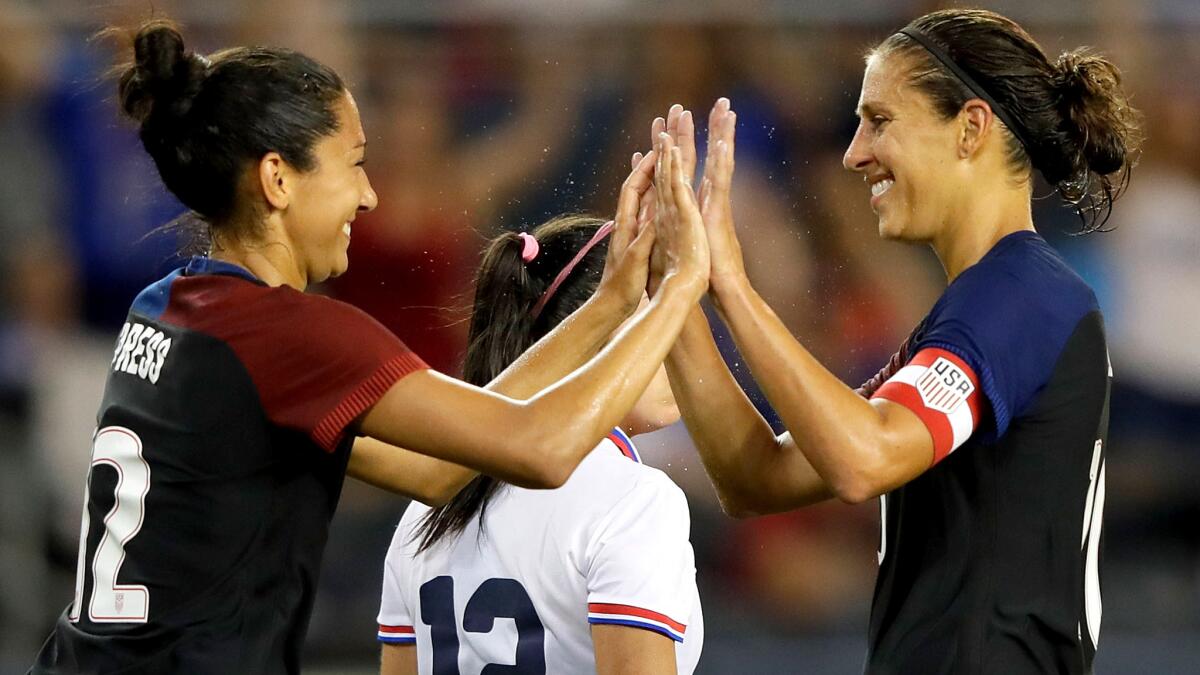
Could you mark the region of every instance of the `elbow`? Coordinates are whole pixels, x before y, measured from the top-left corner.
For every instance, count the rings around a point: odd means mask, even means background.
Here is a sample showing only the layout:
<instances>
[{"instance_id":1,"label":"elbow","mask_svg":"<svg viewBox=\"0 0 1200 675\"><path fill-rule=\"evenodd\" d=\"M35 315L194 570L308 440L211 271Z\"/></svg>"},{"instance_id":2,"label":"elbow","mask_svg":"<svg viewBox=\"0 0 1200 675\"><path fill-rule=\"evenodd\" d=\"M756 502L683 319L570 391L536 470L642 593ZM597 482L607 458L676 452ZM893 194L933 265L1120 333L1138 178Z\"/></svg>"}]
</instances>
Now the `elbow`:
<instances>
[{"instance_id":1,"label":"elbow","mask_svg":"<svg viewBox=\"0 0 1200 675\"><path fill-rule=\"evenodd\" d=\"M457 483L451 484L447 483L427 486L420 494L414 496L415 499L421 503L431 507L436 508L446 505L458 494L461 486Z\"/></svg>"},{"instance_id":2,"label":"elbow","mask_svg":"<svg viewBox=\"0 0 1200 675\"><path fill-rule=\"evenodd\" d=\"M718 501L723 512L728 517L739 520L744 520L772 513L771 509L753 494L749 494L744 491L739 491L717 486Z\"/></svg>"},{"instance_id":3,"label":"elbow","mask_svg":"<svg viewBox=\"0 0 1200 675\"><path fill-rule=\"evenodd\" d=\"M890 488L885 472L862 467L844 469L841 475L831 477L827 482L829 489L837 499L847 504L854 505L861 504L871 500L886 492Z\"/></svg>"},{"instance_id":4,"label":"elbow","mask_svg":"<svg viewBox=\"0 0 1200 675\"><path fill-rule=\"evenodd\" d=\"M753 508L744 502L728 498L720 498L720 504L721 508L725 515L736 520L744 520L756 517L763 514L758 510Z\"/></svg>"},{"instance_id":5,"label":"elbow","mask_svg":"<svg viewBox=\"0 0 1200 675\"><path fill-rule=\"evenodd\" d=\"M574 446L565 440L549 436L544 438L524 440L519 442L526 451L520 454L522 458L514 468L514 475L508 481L514 484L529 489L556 489L563 486L571 476L583 456L576 452Z\"/></svg>"},{"instance_id":6,"label":"elbow","mask_svg":"<svg viewBox=\"0 0 1200 675\"><path fill-rule=\"evenodd\" d=\"M867 481L859 479L848 479L832 483L830 487L835 497L839 500L849 505L856 505L864 503L882 494L874 485Z\"/></svg>"}]
</instances>

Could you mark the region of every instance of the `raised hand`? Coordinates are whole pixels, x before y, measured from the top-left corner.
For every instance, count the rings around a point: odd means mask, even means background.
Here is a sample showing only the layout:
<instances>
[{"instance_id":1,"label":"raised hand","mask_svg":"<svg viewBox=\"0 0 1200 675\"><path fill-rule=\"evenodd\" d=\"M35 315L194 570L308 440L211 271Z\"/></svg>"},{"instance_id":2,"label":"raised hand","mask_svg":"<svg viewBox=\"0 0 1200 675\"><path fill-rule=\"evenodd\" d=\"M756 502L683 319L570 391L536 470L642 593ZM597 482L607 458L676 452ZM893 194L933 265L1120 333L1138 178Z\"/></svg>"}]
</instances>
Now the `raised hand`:
<instances>
[{"instance_id":1,"label":"raised hand","mask_svg":"<svg viewBox=\"0 0 1200 675\"><path fill-rule=\"evenodd\" d=\"M698 198L711 256L711 267L710 288L715 293L719 293L721 288L745 278L745 269L741 249L735 233L731 201L731 185L734 168L734 146L736 114L730 107L729 99L722 97L716 102L709 116L708 140L704 174L701 183Z\"/></svg>"},{"instance_id":2,"label":"raised hand","mask_svg":"<svg viewBox=\"0 0 1200 675\"><path fill-rule=\"evenodd\" d=\"M652 151L644 156L637 156L630 174L622 185L619 197L605 266L597 292L610 292L620 298L630 312L639 304L643 292L647 286L649 270L649 261L656 234L653 221L639 218L640 205L653 189L653 177L657 156L657 152Z\"/></svg>"},{"instance_id":3,"label":"raised hand","mask_svg":"<svg viewBox=\"0 0 1200 675\"><path fill-rule=\"evenodd\" d=\"M707 285L710 266L709 251L703 222L695 196L683 173L684 161L682 150L677 146L669 133L661 132L656 139L655 153L658 159L654 177L655 197L655 220L656 240L652 257L651 274L660 274L662 282L675 275Z\"/></svg>"},{"instance_id":4,"label":"raised hand","mask_svg":"<svg viewBox=\"0 0 1200 675\"><path fill-rule=\"evenodd\" d=\"M651 126L651 143L653 148L660 133L667 133L680 151L680 166L683 177L690 190L694 177L696 162L695 139L695 129L692 113L676 103L669 110L667 118L655 118ZM655 217L656 203L656 192L653 187L643 195L638 221L649 221ZM647 290L652 297L661 279L664 264L659 253L654 253L651 260L651 271ZM640 158L642 153L634 153L635 164Z\"/></svg>"}]
</instances>

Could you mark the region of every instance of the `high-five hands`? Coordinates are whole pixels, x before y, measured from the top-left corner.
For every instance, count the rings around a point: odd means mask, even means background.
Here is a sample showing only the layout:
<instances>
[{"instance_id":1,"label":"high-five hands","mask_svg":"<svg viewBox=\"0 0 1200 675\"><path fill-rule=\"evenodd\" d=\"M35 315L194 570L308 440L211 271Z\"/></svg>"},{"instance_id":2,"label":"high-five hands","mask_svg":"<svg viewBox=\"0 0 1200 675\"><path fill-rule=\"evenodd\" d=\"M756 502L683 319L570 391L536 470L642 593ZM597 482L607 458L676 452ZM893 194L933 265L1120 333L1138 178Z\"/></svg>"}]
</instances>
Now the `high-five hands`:
<instances>
[{"instance_id":1,"label":"high-five hands","mask_svg":"<svg viewBox=\"0 0 1200 675\"><path fill-rule=\"evenodd\" d=\"M720 98L715 104L709 116L708 139L704 175L700 183L697 200L710 252L710 290L716 292L718 288L736 281L745 276L743 258L734 227L731 202L731 187L734 164L733 158L736 116L727 98ZM692 113L677 104L672 106L666 118L656 118L651 125L651 145L657 147L660 135L665 134L679 153L679 171L690 190L696 167L695 127ZM638 216L639 227L655 219L658 200L657 189L653 186L642 193ZM652 252L647 290L652 296L661 279L664 265L661 253L657 248ZM645 156L639 152L633 155L632 163L636 168Z\"/></svg>"}]
</instances>

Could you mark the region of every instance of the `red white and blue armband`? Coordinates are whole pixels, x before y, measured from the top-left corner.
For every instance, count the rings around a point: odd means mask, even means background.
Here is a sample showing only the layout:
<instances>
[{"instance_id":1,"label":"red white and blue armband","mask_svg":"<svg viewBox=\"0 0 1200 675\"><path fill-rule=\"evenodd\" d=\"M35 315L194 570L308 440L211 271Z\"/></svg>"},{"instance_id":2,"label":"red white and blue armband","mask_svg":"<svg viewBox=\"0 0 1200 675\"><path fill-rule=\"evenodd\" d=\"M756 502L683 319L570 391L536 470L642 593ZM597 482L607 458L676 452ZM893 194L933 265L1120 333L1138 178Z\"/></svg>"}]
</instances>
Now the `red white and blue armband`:
<instances>
[{"instance_id":1,"label":"red white and blue armband","mask_svg":"<svg viewBox=\"0 0 1200 675\"><path fill-rule=\"evenodd\" d=\"M902 405L915 413L929 430L934 444L934 464L938 463L966 441L979 425L982 399L977 375L963 359L948 351L937 348L924 348L877 390L871 398L883 398Z\"/></svg>"},{"instance_id":2,"label":"red white and blue armband","mask_svg":"<svg viewBox=\"0 0 1200 675\"><path fill-rule=\"evenodd\" d=\"M392 626L380 624L378 632L378 641L390 644L416 644L416 639L415 632L413 626Z\"/></svg>"}]
</instances>

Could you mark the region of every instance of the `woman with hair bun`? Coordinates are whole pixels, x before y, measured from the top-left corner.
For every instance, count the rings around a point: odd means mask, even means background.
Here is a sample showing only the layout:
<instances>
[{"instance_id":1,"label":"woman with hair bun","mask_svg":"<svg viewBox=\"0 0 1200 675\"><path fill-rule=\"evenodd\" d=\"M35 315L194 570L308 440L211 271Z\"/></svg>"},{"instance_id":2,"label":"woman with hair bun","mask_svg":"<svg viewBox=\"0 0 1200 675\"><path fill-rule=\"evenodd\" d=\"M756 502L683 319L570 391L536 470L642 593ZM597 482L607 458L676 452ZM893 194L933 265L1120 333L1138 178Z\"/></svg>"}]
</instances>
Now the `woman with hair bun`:
<instances>
[{"instance_id":1,"label":"woman with hair bun","mask_svg":"<svg viewBox=\"0 0 1200 675\"><path fill-rule=\"evenodd\" d=\"M87 484L74 602L63 612L32 673L297 673L329 524L346 475L432 503L445 502L480 471L524 487L556 488L628 412L654 377L688 313L707 286L707 247L696 205L678 170L655 171L655 162L671 149L667 138L635 167L622 190L602 278L593 297L530 350L480 388L435 373L382 326L349 305L303 292L308 285L345 272L353 219L378 203L363 167L366 139L353 98L335 72L299 53L275 48L232 48L205 57L186 50L179 31L165 22L142 25L133 41L134 60L120 76L119 98L166 185L204 224L207 252L145 289L134 301L117 341L98 417ZM638 200L653 181L676 198L653 224L637 222ZM653 248L667 270L661 296L639 310Z\"/></svg>"},{"instance_id":2,"label":"woman with hair bun","mask_svg":"<svg viewBox=\"0 0 1200 675\"><path fill-rule=\"evenodd\" d=\"M694 312L666 363L677 401L727 511L740 517L784 511L833 497L853 504L880 497L882 518L879 569L870 622L867 673L1089 673L1098 639L1101 614L1099 573L1110 372L1100 308L1091 289L1036 232L1030 210L1035 170L1078 210L1087 230L1100 228L1128 176L1137 143L1137 117L1121 88L1118 68L1086 50L1070 52L1052 62L1020 25L984 10L945 10L919 17L869 52L857 111L860 123L843 163L865 179L881 237L932 245L945 270L949 286L882 371L857 391L840 382L796 341L748 283L729 210L734 115L724 100L713 109L702 203L711 252L710 294L787 431L778 438L738 390L717 351L702 314ZM677 120L667 128L688 145Z\"/></svg>"}]
</instances>

